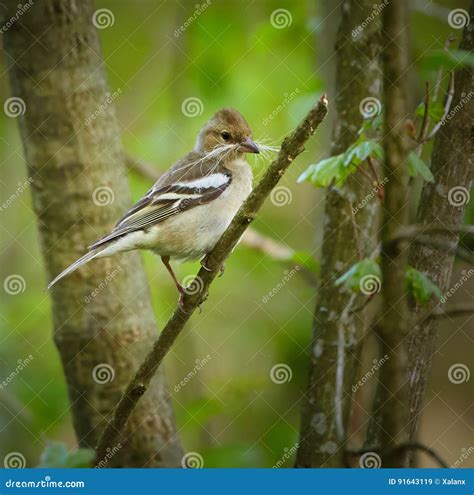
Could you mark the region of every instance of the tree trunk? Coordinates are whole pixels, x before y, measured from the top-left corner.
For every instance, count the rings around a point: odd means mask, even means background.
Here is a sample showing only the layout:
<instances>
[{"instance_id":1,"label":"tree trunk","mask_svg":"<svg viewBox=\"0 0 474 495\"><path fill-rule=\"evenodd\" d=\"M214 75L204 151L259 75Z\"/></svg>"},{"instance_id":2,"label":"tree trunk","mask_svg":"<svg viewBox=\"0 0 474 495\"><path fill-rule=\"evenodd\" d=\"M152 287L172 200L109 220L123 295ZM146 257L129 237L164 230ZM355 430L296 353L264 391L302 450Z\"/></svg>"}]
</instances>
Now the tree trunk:
<instances>
[{"instance_id":1,"label":"tree trunk","mask_svg":"<svg viewBox=\"0 0 474 495\"><path fill-rule=\"evenodd\" d=\"M32 179L33 204L38 220L41 244L49 280L82 254L90 243L110 230L130 204L117 123L110 100L98 36L92 22L94 11L90 0L43 0L36 3L4 33L6 52L11 61L10 76L13 96L23 99L26 110L19 120L29 174ZM52 291L55 342L60 353L69 390L74 426L80 446L94 448L109 414L117 403L126 385L153 342L156 330L145 277L138 254L125 254L112 259L94 261L57 284ZM159 371L142 401L136 409L117 445L110 445L110 458L104 459L103 466L154 467L177 465L182 455L163 372ZM10 0L7 16L15 15L16 3Z\"/></svg>"},{"instance_id":2,"label":"tree trunk","mask_svg":"<svg viewBox=\"0 0 474 495\"><path fill-rule=\"evenodd\" d=\"M450 111L456 111L439 130L435 138L431 164L431 169L435 179L434 183L425 183L423 189L418 212L418 223L423 226L453 226L454 230L462 224L465 210L472 185L474 154L474 131L472 118L474 114L474 70L466 67L456 71L454 77L454 95ZM409 367L408 376L410 387L410 441L415 439L420 417L421 408L435 350L436 339L439 323L438 319L426 319L412 331L409 338ZM441 290L444 295L448 292L455 254L414 243L410 252L410 264L428 276ZM471 21L465 28L459 49L474 51L474 2L471 2L470 13ZM460 235L447 233L434 234L434 239L447 242L456 248ZM432 301L428 310L432 310L440 303Z\"/></svg>"},{"instance_id":3,"label":"tree trunk","mask_svg":"<svg viewBox=\"0 0 474 495\"><path fill-rule=\"evenodd\" d=\"M385 115L383 144L385 157L384 162L384 176L388 178L385 190L381 235L382 239L381 263L383 308L380 324L375 327L380 346L380 355L388 357L380 369L368 445L378 446L383 450L382 467L400 467L403 463L403 452L393 449L407 439L408 405L408 392L406 384L407 352L405 339L408 333L408 319L405 290L405 278L407 263L406 249L398 243L391 242L397 231L407 223L408 215L407 187L408 183L407 166L406 162L408 150L406 123L407 114L406 101L407 92L404 78L408 65L408 8L406 0L400 0L387 4L383 13L383 28L385 36L385 45L383 53L384 79L384 101Z\"/></svg>"},{"instance_id":4,"label":"tree trunk","mask_svg":"<svg viewBox=\"0 0 474 495\"><path fill-rule=\"evenodd\" d=\"M335 284L335 280L361 258L369 256L375 246L375 232L379 207L376 195L365 207L357 209L357 205L373 191L373 186L362 173L357 173L341 188L332 187L327 191L324 224L320 284L314 319L308 384L303 404L299 445L296 462L296 467L342 467L349 420L353 380L357 370L365 325L364 312L353 312L354 308L362 303L362 299ZM379 99L382 85L378 58L380 50L380 20L376 18L359 34L351 37L351 31L363 22L373 12L373 2L346 0L342 6L342 17L336 40L336 83L334 93L337 115L333 133L332 154L339 154L348 148L357 138L357 132L362 123L361 107L365 98Z\"/></svg>"}]
</instances>

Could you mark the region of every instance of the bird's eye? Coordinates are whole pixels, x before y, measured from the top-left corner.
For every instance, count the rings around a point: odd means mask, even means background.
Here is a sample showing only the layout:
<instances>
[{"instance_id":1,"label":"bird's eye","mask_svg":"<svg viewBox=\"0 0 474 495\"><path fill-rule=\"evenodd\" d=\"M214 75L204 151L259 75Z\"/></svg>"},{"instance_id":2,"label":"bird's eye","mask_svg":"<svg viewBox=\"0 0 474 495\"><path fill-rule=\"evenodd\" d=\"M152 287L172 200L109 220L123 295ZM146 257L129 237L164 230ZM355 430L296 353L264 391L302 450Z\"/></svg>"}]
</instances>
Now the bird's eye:
<instances>
[{"instance_id":1,"label":"bird's eye","mask_svg":"<svg viewBox=\"0 0 474 495\"><path fill-rule=\"evenodd\" d=\"M230 138L230 133L226 131L223 131L221 134L222 138L226 141L228 141Z\"/></svg>"}]
</instances>

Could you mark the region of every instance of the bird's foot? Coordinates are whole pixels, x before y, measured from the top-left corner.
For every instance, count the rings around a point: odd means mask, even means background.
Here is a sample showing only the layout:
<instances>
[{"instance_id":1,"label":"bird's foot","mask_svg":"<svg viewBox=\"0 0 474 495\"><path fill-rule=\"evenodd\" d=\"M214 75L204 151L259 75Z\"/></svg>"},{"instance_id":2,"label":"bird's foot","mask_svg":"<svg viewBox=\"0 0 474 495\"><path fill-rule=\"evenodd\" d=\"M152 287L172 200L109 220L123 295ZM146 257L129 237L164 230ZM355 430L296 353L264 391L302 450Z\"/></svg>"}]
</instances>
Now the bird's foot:
<instances>
[{"instance_id":1,"label":"bird's foot","mask_svg":"<svg viewBox=\"0 0 474 495\"><path fill-rule=\"evenodd\" d=\"M219 272L218 277L222 277L225 271L225 266L226 265L222 264L219 269Z\"/></svg>"},{"instance_id":2,"label":"bird's foot","mask_svg":"<svg viewBox=\"0 0 474 495\"><path fill-rule=\"evenodd\" d=\"M207 254L205 257L201 259L200 263L203 268L207 271L211 271L211 267L210 269L207 265L208 257Z\"/></svg>"}]
</instances>

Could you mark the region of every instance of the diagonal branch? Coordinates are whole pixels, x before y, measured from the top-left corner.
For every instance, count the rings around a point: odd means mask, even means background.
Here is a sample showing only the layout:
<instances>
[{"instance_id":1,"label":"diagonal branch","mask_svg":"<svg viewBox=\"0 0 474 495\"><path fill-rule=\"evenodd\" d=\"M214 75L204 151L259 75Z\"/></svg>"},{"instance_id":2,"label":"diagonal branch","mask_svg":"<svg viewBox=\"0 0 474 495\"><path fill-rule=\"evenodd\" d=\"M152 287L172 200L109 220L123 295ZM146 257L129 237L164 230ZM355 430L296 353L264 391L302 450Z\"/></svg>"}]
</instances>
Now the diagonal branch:
<instances>
[{"instance_id":1,"label":"diagonal branch","mask_svg":"<svg viewBox=\"0 0 474 495\"><path fill-rule=\"evenodd\" d=\"M248 226L254 219L265 200L279 181L291 163L304 149L304 144L315 131L327 114L327 100L325 94L309 112L293 133L283 141L279 154L270 165L260 181L239 210L232 222L206 260L206 269L202 267L191 285L200 289L191 291L183 297L182 305L178 306L128 386L115 409L112 417L106 426L99 440L96 450L97 458L102 458L106 453L108 448L116 443L117 438L123 430L130 415L140 399L146 391L151 380L165 356L193 313L205 299L210 285L219 273L222 265L233 249Z\"/></svg>"}]
</instances>

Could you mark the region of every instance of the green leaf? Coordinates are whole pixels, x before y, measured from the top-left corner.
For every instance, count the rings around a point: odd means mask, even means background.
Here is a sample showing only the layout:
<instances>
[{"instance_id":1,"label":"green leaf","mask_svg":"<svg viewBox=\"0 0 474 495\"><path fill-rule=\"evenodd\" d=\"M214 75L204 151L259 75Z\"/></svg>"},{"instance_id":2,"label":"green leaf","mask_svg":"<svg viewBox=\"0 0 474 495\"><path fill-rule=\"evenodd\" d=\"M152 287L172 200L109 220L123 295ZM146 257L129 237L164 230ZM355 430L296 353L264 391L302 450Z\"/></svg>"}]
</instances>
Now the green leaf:
<instances>
[{"instance_id":1,"label":"green leaf","mask_svg":"<svg viewBox=\"0 0 474 495\"><path fill-rule=\"evenodd\" d=\"M93 462L95 458L95 450L91 449L80 448L80 449L70 453L67 458L65 467L70 468L86 468L91 467Z\"/></svg>"},{"instance_id":2,"label":"green leaf","mask_svg":"<svg viewBox=\"0 0 474 495\"><path fill-rule=\"evenodd\" d=\"M382 110L374 118L364 119L361 129L359 131L359 135L363 136L364 134L376 132L381 130L383 125L384 119L384 115Z\"/></svg>"},{"instance_id":3,"label":"green leaf","mask_svg":"<svg viewBox=\"0 0 474 495\"><path fill-rule=\"evenodd\" d=\"M374 260L367 258L354 264L352 267L336 280L335 284L338 286L343 284L352 290L362 292L366 294L372 294L379 292L381 284L381 271L378 263Z\"/></svg>"},{"instance_id":4,"label":"green leaf","mask_svg":"<svg viewBox=\"0 0 474 495\"><path fill-rule=\"evenodd\" d=\"M311 164L298 178L298 182L308 181L317 187L328 187L333 181L340 187L347 179L349 175L355 172L360 164L369 157L383 159L383 149L376 140L365 138L365 134L361 134L357 141L348 148L345 153L327 158L315 164Z\"/></svg>"},{"instance_id":5,"label":"green leaf","mask_svg":"<svg viewBox=\"0 0 474 495\"><path fill-rule=\"evenodd\" d=\"M472 52L465 50L451 50L437 49L428 52L422 59L422 67L429 70L437 70L443 66L446 70L450 70L460 67L458 66L470 67L474 67L474 55Z\"/></svg>"},{"instance_id":6,"label":"green leaf","mask_svg":"<svg viewBox=\"0 0 474 495\"><path fill-rule=\"evenodd\" d=\"M298 179L298 182L302 182L306 180L318 187L328 187L334 179L339 185L343 183L348 174L345 172L343 164L343 153L323 160L315 164L310 165L306 171L302 173Z\"/></svg>"},{"instance_id":7,"label":"green leaf","mask_svg":"<svg viewBox=\"0 0 474 495\"><path fill-rule=\"evenodd\" d=\"M47 445L40 457L40 467L64 467L68 453L68 449L65 443L59 443L55 442Z\"/></svg>"},{"instance_id":8,"label":"green leaf","mask_svg":"<svg viewBox=\"0 0 474 495\"><path fill-rule=\"evenodd\" d=\"M408 156L407 166L409 175L413 177L417 176L419 174L428 182L434 182L434 177L430 169L425 163L415 152L411 152Z\"/></svg>"},{"instance_id":9,"label":"green leaf","mask_svg":"<svg viewBox=\"0 0 474 495\"><path fill-rule=\"evenodd\" d=\"M95 457L95 452L91 449L78 449L77 451L69 452L66 444L57 442L54 442L46 446L40 457L40 463L39 467L44 468L83 468L90 467Z\"/></svg>"},{"instance_id":10,"label":"green leaf","mask_svg":"<svg viewBox=\"0 0 474 495\"><path fill-rule=\"evenodd\" d=\"M439 103L430 102L428 113L430 119L434 121L440 121L444 114L444 110L443 106ZM416 115L422 117L424 116L425 110L424 103L420 103L416 111Z\"/></svg>"},{"instance_id":11,"label":"green leaf","mask_svg":"<svg viewBox=\"0 0 474 495\"><path fill-rule=\"evenodd\" d=\"M413 296L419 305L423 306L427 304L431 299L434 296L441 300L442 296L442 293L438 286L427 277L426 275L412 267L407 267L405 281L408 293Z\"/></svg>"},{"instance_id":12,"label":"green leaf","mask_svg":"<svg viewBox=\"0 0 474 495\"><path fill-rule=\"evenodd\" d=\"M366 160L369 156L375 158L381 159L383 156L383 151L381 146L374 140L358 140L355 144L351 145L344 155L344 166L349 166L350 164L359 165L362 161Z\"/></svg>"}]
</instances>

